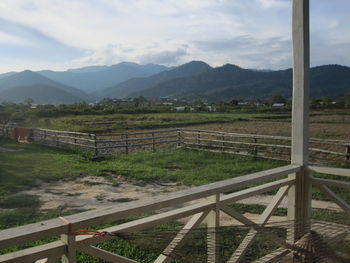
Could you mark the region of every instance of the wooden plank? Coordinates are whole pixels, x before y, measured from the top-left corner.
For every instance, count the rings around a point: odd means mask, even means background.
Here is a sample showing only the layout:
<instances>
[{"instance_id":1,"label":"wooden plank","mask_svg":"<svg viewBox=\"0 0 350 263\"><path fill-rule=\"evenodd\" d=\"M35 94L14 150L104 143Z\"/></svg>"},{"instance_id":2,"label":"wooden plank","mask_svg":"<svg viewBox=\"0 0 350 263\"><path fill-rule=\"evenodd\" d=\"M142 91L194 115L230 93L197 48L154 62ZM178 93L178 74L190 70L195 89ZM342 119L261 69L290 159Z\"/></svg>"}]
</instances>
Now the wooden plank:
<instances>
[{"instance_id":1,"label":"wooden plank","mask_svg":"<svg viewBox=\"0 0 350 263\"><path fill-rule=\"evenodd\" d=\"M186 224L183 228L176 236L171 242L164 250L160 256L153 262L156 263L168 263L172 261L173 259L171 258L173 253L176 249L180 249L184 244L192 230L201 224L204 219L205 219L209 212L209 209L208 211L202 212L194 215Z\"/></svg>"},{"instance_id":2,"label":"wooden plank","mask_svg":"<svg viewBox=\"0 0 350 263\"><path fill-rule=\"evenodd\" d=\"M235 155L247 157L256 157L264 159L273 160L286 161L286 159L276 158L272 157L268 157L260 155L256 156L252 154L247 154L238 152L228 151L224 151L224 152L217 150L212 150L200 148L201 151L204 151L216 153L223 153ZM203 145L193 144L183 142L182 144L187 145L189 146L185 147L182 148L193 150L199 150L199 148L197 148L187 147L190 146L203 146ZM206 146L211 146L209 145L205 145ZM228 147L226 146L226 148L230 148Z\"/></svg>"},{"instance_id":3,"label":"wooden plank","mask_svg":"<svg viewBox=\"0 0 350 263\"><path fill-rule=\"evenodd\" d=\"M205 185L160 196L151 197L146 200L137 201L122 205L98 209L65 217L73 224L73 229L82 228L105 223L132 216L152 211L169 206L176 205L180 203L187 202L219 193L231 191L254 184L257 184L267 180L271 180L297 171L301 168L297 165L289 165L285 166L234 178L225 180L218 182Z\"/></svg>"},{"instance_id":4,"label":"wooden plank","mask_svg":"<svg viewBox=\"0 0 350 263\"><path fill-rule=\"evenodd\" d=\"M283 148L290 149L291 147L290 145L286 145L270 144L246 142L234 141L223 140L211 139L203 139L202 137L201 142L213 142L223 144L223 143L230 144L240 145L255 146L271 147L276 148ZM222 147L226 148L228 146L222 145L216 147ZM192 139L194 138L188 137L184 137L184 139Z\"/></svg>"},{"instance_id":5,"label":"wooden plank","mask_svg":"<svg viewBox=\"0 0 350 263\"><path fill-rule=\"evenodd\" d=\"M234 218L243 224L249 227L251 227L258 231L264 228L261 226L242 215L233 208L221 203L219 203L219 208L228 215ZM288 245L285 241L285 240L281 238L276 235L272 234L273 233L264 232L265 235L271 238L271 241L273 241L278 244L284 247L287 247Z\"/></svg>"},{"instance_id":6,"label":"wooden plank","mask_svg":"<svg viewBox=\"0 0 350 263\"><path fill-rule=\"evenodd\" d=\"M173 210L159 214L154 215L144 218L132 221L126 223L100 230L106 232L115 234L120 233L124 233L140 231L144 229L150 228L170 221L178 219L201 212L210 209L214 208L214 203L210 201L207 201ZM113 236L106 236L102 238L98 237L82 236L77 236L77 243L83 243L93 245L102 242L110 240L114 238Z\"/></svg>"},{"instance_id":7,"label":"wooden plank","mask_svg":"<svg viewBox=\"0 0 350 263\"><path fill-rule=\"evenodd\" d=\"M348 182L335 180L312 177L311 179L313 184L321 185L325 185L337 187L350 189L350 183Z\"/></svg>"},{"instance_id":8,"label":"wooden plank","mask_svg":"<svg viewBox=\"0 0 350 263\"><path fill-rule=\"evenodd\" d=\"M286 136L280 136L266 135L252 134L232 133L218 131L206 130L201 130L184 128L180 128L181 131L185 133L192 134L197 134L199 130L202 134L209 135L223 135L228 137L232 137L251 138L269 139L286 140L291 140L291 138Z\"/></svg>"},{"instance_id":9,"label":"wooden plank","mask_svg":"<svg viewBox=\"0 0 350 263\"><path fill-rule=\"evenodd\" d=\"M319 152L323 153L336 155L341 156L347 156L347 154L346 153L338 152L331 151L317 148L309 148L309 151Z\"/></svg>"},{"instance_id":10,"label":"wooden plank","mask_svg":"<svg viewBox=\"0 0 350 263\"><path fill-rule=\"evenodd\" d=\"M165 136L159 136L149 137L133 138L128 138L128 141L132 141L149 140L155 139L168 138L177 138L177 135L169 135ZM118 142L122 142L126 140L117 139L119 140L97 140L98 143L107 143Z\"/></svg>"},{"instance_id":11,"label":"wooden plank","mask_svg":"<svg viewBox=\"0 0 350 263\"><path fill-rule=\"evenodd\" d=\"M124 144L109 146L98 147L98 149L102 149L117 148L125 148L126 146L129 147L134 147L150 145L154 144L158 144L173 143L177 142L177 140L161 140L163 141L154 142L154 143L152 142L136 144ZM129 141L129 140L130 139L126 140Z\"/></svg>"},{"instance_id":12,"label":"wooden plank","mask_svg":"<svg viewBox=\"0 0 350 263\"><path fill-rule=\"evenodd\" d=\"M76 236L72 235L62 234L61 236L61 240L65 245L66 243L66 250L64 254L62 255L61 260L62 263L76 263L77 261L76 238Z\"/></svg>"},{"instance_id":13,"label":"wooden plank","mask_svg":"<svg viewBox=\"0 0 350 263\"><path fill-rule=\"evenodd\" d=\"M35 223L17 227L7 229L0 231L0 249L5 248L11 247L33 241L60 235L61 234L67 232L67 225L57 218L58 219L54 219L38 222L40 223Z\"/></svg>"},{"instance_id":14,"label":"wooden plank","mask_svg":"<svg viewBox=\"0 0 350 263\"><path fill-rule=\"evenodd\" d=\"M51 257L56 258L60 257L64 252L65 254L66 245L60 241L55 241L57 242L52 242L47 244L33 247L2 255L0 255L0 263L32 263L38 260Z\"/></svg>"},{"instance_id":15,"label":"wooden plank","mask_svg":"<svg viewBox=\"0 0 350 263\"><path fill-rule=\"evenodd\" d=\"M220 198L220 194L216 194L216 195L210 197L207 199L215 203L215 209L212 209L209 213L207 219L207 262L210 263L214 263L218 262L219 258L218 243L218 235L217 231L220 224L220 210L218 205Z\"/></svg>"},{"instance_id":16,"label":"wooden plank","mask_svg":"<svg viewBox=\"0 0 350 263\"><path fill-rule=\"evenodd\" d=\"M308 142L309 144L309 104L310 82L310 44L309 13L309 0L293 0L293 15L292 19L293 43L293 85L292 118L292 140L291 163L303 166L308 165L309 157ZM295 178L295 185L290 188L288 195L288 211L287 216L289 221L295 222L287 231L287 239L293 243L308 231L310 227L309 221L311 217L311 187L309 175L306 169L302 169L299 172L290 176Z\"/></svg>"},{"instance_id":17,"label":"wooden plank","mask_svg":"<svg viewBox=\"0 0 350 263\"><path fill-rule=\"evenodd\" d=\"M284 197L287 193L290 187L290 185L286 186L284 186L280 188L269 204L265 209L258 219L257 222L258 225L263 226L267 223L269 219L277 208ZM236 263L242 260L243 257L250 246L255 239L256 236L258 232L256 229L251 229L238 247L229 260L228 263Z\"/></svg>"},{"instance_id":18,"label":"wooden plank","mask_svg":"<svg viewBox=\"0 0 350 263\"><path fill-rule=\"evenodd\" d=\"M350 205L337 195L330 189L326 186L324 185L320 185L319 188L325 192L335 203L347 213L350 215Z\"/></svg>"},{"instance_id":19,"label":"wooden plank","mask_svg":"<svg viewBox=\"0 0 350 263\"><path fill-rule=\"evenodd\" d=\"M119 255L115 254L99 248L88 245L81 244L77 247L79 251L80 251L90 255L108 261L106 262L119 263L138 263L138 262Z\"/></svg>"},{"instance_id":20,"label":"wooden plank","mask_svg":"<svg viewBox=\"0 0 350 263\"><path fill-rule=\"evenodd\" d=\"M102 137L107 137L120 136L131 135L139 135L152 134L153 131L156 134L164 133L168 133L177 131L177 129L166 129L164 130L153 130L145 132L141 132L123 133L112 133L100 134L97 136Z\"/></svg>"},{"instance_id":21,"label":"wooden plank","mask_svg":"<svg viewBox=\"0 0 350 263\"><path fill-rule=\"evenodd\" d=\"M310 69L310 55L309 24L309 0L293 0L293 62L293 98L292 121L292 163L302 165L307 165L308 161L309 119L309 109Z\"/></svg>"},{"instance_id":22,"label":"wooden plank","mask_svg":"<svg viewBox=\"0 0 350 263\"><path fill-rule=\"evenodd\" d=\"M233 193L221 196L220 201L226 203L234 202L256 195L284 186L293 184L295 180L292 178L287 178L269 183L254 187L243 190Z\"/></svg>"},{"instance_id":23,"label":"wooden plank","mask_svg":"<svg viewBox=\"0 0 350 263\"><path fill-rule=\"evenodd\" d=\"M256 184L290 174L299 171L300 166L296 165L285 166L234 178L185 190L163 195L152 197L145 200L141 200L118 206L113 206L80 213L66 217L72 224L73 231L80 229L111 222L117 220L167 207L209 196L217 193L221 193L231 191L248 186L252 184ZM45 221L28 225L4 230L0 231L0 248L4 248L13 246L40 239L62 234L67 231L67 227L59 218Z\"/></svg>"},{"instance_id":24,"label":"wooden plank","mask_svg":"<svg viewBox=\"0 0 350 263\"><path fill-rule=\"evenodd\" d=\"M309 164L308 169L311 171L324 174L337 175L339 176L350 177L350 169L338 168L331 167L317 166L310 166Z\"/></svg>"}]
</instances>

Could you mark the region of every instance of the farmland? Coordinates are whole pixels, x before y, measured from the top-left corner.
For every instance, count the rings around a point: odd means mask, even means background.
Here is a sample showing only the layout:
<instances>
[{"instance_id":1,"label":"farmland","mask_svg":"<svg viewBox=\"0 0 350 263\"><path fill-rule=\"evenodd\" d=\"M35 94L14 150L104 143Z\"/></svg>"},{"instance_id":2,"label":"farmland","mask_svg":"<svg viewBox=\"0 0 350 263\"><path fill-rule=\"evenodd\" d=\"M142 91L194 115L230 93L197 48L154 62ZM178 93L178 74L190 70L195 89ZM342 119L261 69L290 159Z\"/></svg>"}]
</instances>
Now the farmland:
<instances>
[{"instance_id":1,"label":"farmland","mask_svg":"<svg viewBox=\"0 0 350 263\"><path fill-rule=\"evenodd\" d=\"M87 210L97 207L115 205L140 199L145 197L205 184L285 165L287 162L245 158L219 153L214 153L181 149L160 149L155 152L137 152L127 155L114 155L94 160L91 154L76 149L66 148L57 149L35 144L23 144L6 139L0 139L0 179L2 183L0 190L0 227L5 228ZM26 126L89 132L122 132L134 130L145 130L169 127L186 127L210 130L255 134L290 135L290 117L288 113L279 114L257 113L157 113L153 114L128 114L69 116L50 118L27 119L22 123ZM313 113L310 126L311 136L317 138L332 138L350 140L349 127L350 129L349 115L345 112L340 115L333 112L329 114ZM119 238L117 242L103 244L104 246L136 259L144 258L143 262L152 262L152 253L146 257L145 251ZM346 213L315 209L313 213L314 218L326 219L341 223L348 223ZM235 204L235 208L242 213L260 213L265 207L257 204L253 205ZM324 201L330 200L318 190L314 188L313 197ZM350 201L350 192L333 188L345 200ZM273 214L277 216L286 216L286 209L280 208ZM81 255L81 262L98 262L90 258ZM165 225L162 229L174 229L173 225ZM148 247L147 250L154 251L155 247ZM340 165L344 167L349 167L345 164Z\"/></svg>"}]
</instances>

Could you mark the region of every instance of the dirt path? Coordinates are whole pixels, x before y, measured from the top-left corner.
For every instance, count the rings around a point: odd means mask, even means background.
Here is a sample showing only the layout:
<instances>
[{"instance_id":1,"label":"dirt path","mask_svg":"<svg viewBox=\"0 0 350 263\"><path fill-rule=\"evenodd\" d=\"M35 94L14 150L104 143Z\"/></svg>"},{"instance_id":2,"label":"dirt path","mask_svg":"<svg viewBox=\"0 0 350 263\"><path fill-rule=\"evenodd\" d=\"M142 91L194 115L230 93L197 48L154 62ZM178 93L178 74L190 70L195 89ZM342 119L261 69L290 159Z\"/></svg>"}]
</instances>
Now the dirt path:
<instances>
[{"instance_id":1,"label":"dirt path","mask_svg":"<svg viewBox=\"0 0 350 263\"><path fill-rule=\"evenodd\" d=\"M61 208L68 210L73 209L80 209L87 210L109 206L115 204L128 202L142 199L153 196L181 190L188 189L188 186L179 186L173 183L155 183L143 185L136 181L132 182L121 176L111 174L106 177L102 176L86 176L79 178L74 181L60 181L52 183L43 183L39 186L20 193L39 196L41 203L41 210ZM238 203L249 204L254 204L267 205L272 201L273 195L256 195L240 201ZM335 203L325 201L313 200L312 206L315 208L327 209L337 211L342 211ZM279 207L287 208L287 198L284 198Z\"/></svg>"},{"instance_id":2,"label":"dirt path","mask_svg":"<svg viewBox=\"0 0 350 263\"><path fill-rule=\"evenodd\" d=\"M177 186L176 184L164 183L157 183L142 185L136 185L140 182L129 182L123 176L111 175L109 177L95 176L86 176L73 181L60 181L52 183L43 183L39 186L26 191L21 192L21 194L37 195L42 203L41 210L55 209L60 207L68 210L71 209L80 209L87 210L109 206L115 204L133 201L156 195L189 188L185 186Z\"/></svg>"}]
</instances>

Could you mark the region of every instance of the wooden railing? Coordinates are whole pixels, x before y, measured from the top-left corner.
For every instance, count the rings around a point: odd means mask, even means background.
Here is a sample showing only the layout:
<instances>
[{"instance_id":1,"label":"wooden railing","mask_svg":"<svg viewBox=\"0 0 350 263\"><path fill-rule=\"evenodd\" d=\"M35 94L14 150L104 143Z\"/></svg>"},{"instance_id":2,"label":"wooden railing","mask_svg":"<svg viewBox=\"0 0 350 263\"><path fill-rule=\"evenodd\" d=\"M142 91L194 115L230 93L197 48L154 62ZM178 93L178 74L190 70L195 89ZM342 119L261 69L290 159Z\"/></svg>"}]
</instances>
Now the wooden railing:
<instances>
[{"instance_id":1,"label":"wooden railing","mask_svg":"<svg viewBox=\"0 0 350 263\"><path fill-rule=\"evenodd\" d=\"M67 146L81 149L91 151L97 156L122 153L126 154L137 151L149 150L154 151L160 148L166 147L171 148L183 147L188 148L194 148L216 152L225 152L243 156L249 156L259 158L289 161L291 152L291 138L286 136L278 136L221 132L217 131L179 128L175 129L155 130L148 131L124 133L102 134L94 134L43 129L30 129L30 140L36 143L43 144L55 147L63 147ZM310 157L313 162L350 162L350 141L310 138L309 142ZM1 132L0 136L9 137L13 136L16 127L11 126L7 127L3 126Z\"/></svg>"},{"instance_id":2,"label":"wooden railing","mask_svg":"<svg viewBox=\"0 0 350 263\"><path fill-rule=\"evenodd\" d=\"M131 152L139 151L144 150L150 150L154 151L161 146L174 147L178 146L180 144L178 130L176 129L168 129L164 130L154 130L148 131L127 133L111 134L100 134L96 136L96 143L97 155L105 155L119 153L123 153L127 154Z\"/></svg>"},{"instance_id":3,"label":"wooden railing","mask_svg":"<svg viewBox=\"0 0 350 263\"><path fill-rule=\"evenodd\" d=\"M209 229L207 251L212 251L208 256L208 262L217 262L217 249L215 229L220 226L219 215L221 211L252 228L227 262L239 262L243 259L244 255L254 240L256 235L267 222L295 182L289 175L297 173L302 168L296 165L289 165L282 167L222 181L161 196L156 196L147 200L131 202L126 204L99 209L68 216L64 220L54 219L0 231L0 249L8 248L34 241L41 240L61 235L61 240L5 254L0 256L0 263L23 263L44 262L49 263L54 262L61 257L64 263L76 262L76 253L79 251L110 262L137 262L122 256L97 248L96 244L111 240L119 233L135 232L153 227L174 220L190 216L191 218L155 261L156 263L170 262L172 258L172 252L185 244L193 229L202 224L205 218ZM270 203L255 223L238 212L228 204L236 202L245 198L270 191L275 189L279 189ZM312 177L312 184L321 189L345 211L350 214L350 209L348 204L326 186L335 186L350 189L350 183ZM100 230L110 234L105 236L77 236L69 234L78 230L98 226L102 224L114 222L120 219L126 219L139 215L139 219L134 220ZM350 170L344 169L311 166L307 168L312 172L331 174L350 178ZM270 255L280 256L288 250L281 240L282 248ZM165 212L159 212L164 210L165 207L169 209ZM181 208L176 208L172 206L178 206L182 204Z\"/></svg>"},{"instance_id":4,"label":"wooden railing","mask_svg":"<svg viewBox=\"0 0 350 263\"><path fill-rule=\"evenodd\" d=\"M188 148L196 148L216 152L228 152L236 155L256 157L267 159L282 160L290 161L291 149L291 138L286 136L278 136L251 134L232 133L206 130L184 129L178 129L180 133L179 138L180 136L181 145ZM310 156L313 161L340 162L346 162L350 161L350 141L310 138L309 143Z\"/></svg>"}]
</instances>

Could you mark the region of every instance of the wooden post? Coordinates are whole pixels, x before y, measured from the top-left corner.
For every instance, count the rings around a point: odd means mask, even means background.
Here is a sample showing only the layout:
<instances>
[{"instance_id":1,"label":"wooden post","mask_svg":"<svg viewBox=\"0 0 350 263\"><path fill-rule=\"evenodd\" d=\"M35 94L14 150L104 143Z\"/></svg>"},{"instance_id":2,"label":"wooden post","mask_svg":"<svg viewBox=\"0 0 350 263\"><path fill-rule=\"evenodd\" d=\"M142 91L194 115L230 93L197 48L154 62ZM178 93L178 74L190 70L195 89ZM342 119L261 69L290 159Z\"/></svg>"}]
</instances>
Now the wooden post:
<instances>
[{"instance_id":1,"label":"wooden post","mask_svg":"<svg viewBox=\"0 0 350 263\"><path fill-rule=\"evenodd\" d=\"M254 153L253 151L254 158L257 158L258 154L258 146L256 145L254 145ZM254 138L254 143L257 144L257 138Z\"/></svg>"},{"instance_id":2,"label":"wooden post","mask_svg":"<svg viewBox=\"0 0 350 263\"><path fill-rule=\"evenodd\" d=\"M56 136L56 145L58 148L59 144L59 137L57 136L59 136L57 132L54 134L56 134L55 138Z\"/></svg>"},{"instance_id":3,"label":"wooden post","mask_svg":"<svg viewBox=\"0 0 350 263\"><path fill-rule=\"evenodd\" d=\"M155 135L153 131L152 133L152 149L154 153L155 151L155 137L154 139Z\"/></svg>"},{"instance_id":4,"label":"wooden post","mask_svg":"<svg viewBox=\"0 0 350 263\"><path fill-rule=\"evenodd\" d=\"M225 137L223 134L222 139L222 151L224 151L225 143Z\"/></svg>"},{"instance_id":5,"label":"wooden post","mask_svg":"<svg viewBox=\"0 0 350 263\"><path fill-rule=\"evenodd\" d=\"M177 147L180 147L181 145L181 136L180 131L181 130L177 129Z\"/></svg>"},{"instance_id":6,"label":"wooden post","mask_svg":"<svg viewBox=\"0 0 350 263\"><path fill-rule=\"evenodd\" d=\"M311 210L311 187L309 175L307 169L305 168L308 163L309 117L309 81L310 59L309 22L309 0L293 0L293 57L294 61L293 72L293 99L292 122L292 140L291 163L303 166L301 171L295 174L289 176L295 179L295 183L288 192L288 219L292 222L288 230L287 238L288 242L294 242L309 230L310 226Z\"/></svg>"},{"instance_id":7,"label":"wooden post","mask_svg":"<svg viewBox=\"0 0 350 263\"><path fill-rule=\"evenodd\" d=\"M63 254L61 259L62 263L75 263L77 262L76 255L76 247L75 236L73 235L62 234L61 237L61 241L67 245L67 249L65 254Z\"/></svg>"},{"instance_id":8,"label":"wooden post","mask_svg":"<svg viewBox=\"0 0 350 263\"><path fill-rule=\"evenodd\" d=\"M217 233L220 221L220 217L219 213L220 209L218 204L220 200L220 194L216 194L208 198L209 200L217 202L216 203L215 210L210 211L207 218L207 225L208 229L207 238L207 262L210 263L217 263L219 259L217 239L218 238Z\"/></svg>"},{"instance_id":9,"label":"wooden post","mask_svg":"<svg viewBox=\"0 0 350 263\"><path fill-rule=\"evenodd\" d=\"M346 161L349 161L350 159L350 144L347 144L346 147Z\"/></svg>"},{"instance_id":10,"label":"wooden post","mask_svg":"<svg viewBox=\"0 0 350 263\"><path fill-rule=\"evenodd\" d=\"M125 153L128 154L129 153L128 140L128 134L126 134L125 137Z\"/></svg>"},{"instance_id":11,"label":"wooden post","mask_svg":"<svg viewBox=\"0 0 350 263\"><path fill-rule=\"evenodd\" d=\"M93 134L94 146L94 150L95 156L98 156L98 149L96 134Z\"/></svg>"}]
</instances>

